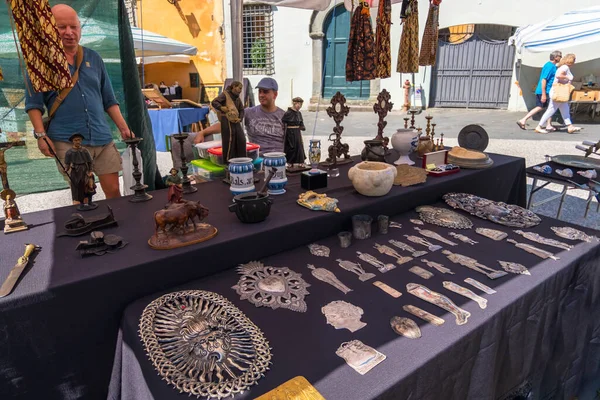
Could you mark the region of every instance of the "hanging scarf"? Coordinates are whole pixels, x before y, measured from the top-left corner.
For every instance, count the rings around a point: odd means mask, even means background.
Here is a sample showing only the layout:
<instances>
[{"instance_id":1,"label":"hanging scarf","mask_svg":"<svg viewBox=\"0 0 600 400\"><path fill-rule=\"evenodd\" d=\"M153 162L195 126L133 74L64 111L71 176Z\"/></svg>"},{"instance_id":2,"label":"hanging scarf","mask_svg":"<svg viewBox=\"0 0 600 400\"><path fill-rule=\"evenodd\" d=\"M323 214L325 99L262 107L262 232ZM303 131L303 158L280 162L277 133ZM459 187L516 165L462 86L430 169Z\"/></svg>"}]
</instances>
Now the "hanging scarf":
<instances>
[{"instance_id":1,"label":"hanging scarf","mask_svg":"<svg viewBox=\"0 0 600 400\"><path fill-rule=\"evenodd\" d=\"M48 0L10 0L10 6L22 52L34 92L58 91L71 85L71 77L67 59L62 42L59 36L54 17L51 12Z\"/></svg>"},{"instance_id":2,"label":"hanging scarf","mask_svg":"<svg viewBox=\"0 0 600 400\"><path fill-rule=\"evenodd\" d=\"M418 33L419 29L418 16L418 4L417 0L403 0L402 10L405 10L406 17L403 21L403 26L398 55L397 72L402 73L418 73L419 55L419 46Z\"/></svg>"},{"instance_id":3,"label":"hanging scarf","mask_svg":"<svg viewBox=\"0 0 600 400\"><path fill-rule=\"evenodd\" d=\"M352 16L346 64L346 80L350 81L371 80L377 77L376 70L375 51L375 47L370 17L369 6L366 2L361 2Z\"/></svg>"},{"instance_id":4,"label":"hanging scarf","mask_svg":"<svg viewBox=\"0 0 600 400\"><path fill-rule=\"evenodd\" d=\"M419 65L424 66L435 65L438 45L439 21L439 1L431 1L427 19L423 35L419 59Z\"/></svg>"},{"instance_id":5,"label":"hanging scarf","mask_svg":"<svg viewBox=\"0 0 600 400\"><path fill-rule=\"evenodd\" d=\"M376 60L377 76L380 78L387 78L391 76L391 60L390 37L391 15L391 0L380 0L377 19L376 42Z\"/></svg>"},{"instance_id":6,"label":"hanging scarf","mask_svg":"<svg viewBox=\"0 0 600 400\"><path fill-rule=\"evenodd\" d=\"M0 66L0 81L3 81L4 77L3 76L2 68Z\"/></svg>"}]
</instances>

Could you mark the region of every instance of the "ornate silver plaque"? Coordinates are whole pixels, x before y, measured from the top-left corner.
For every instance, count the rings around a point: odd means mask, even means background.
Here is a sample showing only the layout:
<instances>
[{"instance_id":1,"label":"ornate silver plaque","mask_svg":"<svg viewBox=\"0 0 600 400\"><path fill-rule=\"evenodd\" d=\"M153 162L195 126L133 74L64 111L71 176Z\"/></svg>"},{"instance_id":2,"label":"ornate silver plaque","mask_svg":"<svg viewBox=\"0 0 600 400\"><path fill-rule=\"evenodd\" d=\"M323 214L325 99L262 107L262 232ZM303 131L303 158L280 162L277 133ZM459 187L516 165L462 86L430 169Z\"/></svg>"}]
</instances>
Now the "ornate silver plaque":
<instances>
[{"instance_id":1,"label":"ornate silver plaque","mask_svg":"<svg viewBox=\"0 0 600 400\"><path fill-rule=\"evenodd\" d=\"M395 240L389 240L388 242L398 248L412 253L412 256L416 258L425 255L429 253L426 251L417 251L416 249L409 245L399 241Z\"/></svg>"},{"instance_id":2,"label":"ornate silver plaque","mask_svg":"<svg viewBox=\"0 0 600 400\"><path fill-rule=\"evenodd\" d=\"M314 244L309 244L308 247L310 250L311 254L322 257L329 257L330 253L330 249L326 246L313 243Z\"/></svg>"},{"instance_id":3,"label":"ornate silver plaque","mask_svg":"<svg viewBox=\"0 0 600 400\"><path fill-rule=\"evenodd\" d=\"M269 368L271 357L269 344L260 329L235 306L223 297L215 293L197 290L168 293L150 303L143 311L139 325L139 334L147 355L162 378L180 392L205 398L225 398L245 391L257 383Z\"/></svg>"},{"instance_id":4,"label":"ornate silver plaque","mask_svg":"<svg viewBox=\"0 0 600 400\"><path fill-rule=\"evenodd\" d=\"M419 218L425 222L444 227L455 229L468 229L472 228L473 224L468 218L448 209L429 206L420 206L415 209L419 214Z\"/></svg>"},{"instance_id":5,"label":"ornate silver plaque","mask_svg":"<svg viewBox=\"0 0 600 400\"><path fill-rule=\"evenodd\" d=\"M412 339L417 339L421 337L421 333L420 329L416 323L412 319L395 316L390 319L390 323L392 330L399 335Z\"/></svg>"},{"instance_id":6,"label":"ornate silver plaque","mask_svg":"<svg viewBox=\"0 0 600 400\"><path fill-rule=\"evenodd\" d=\"M424 226L422 225L424 225L423 221L416 219L410 219L410 222L416 225Z\"/></svg>"},{"instance_id":7,"label":"ornate silver plaque","mask_svg":"<svg viewBox=\"0 0 600 400\"><path fill-rule=\"evenodd\" d=\"M334 287L346 294L352 290L341 282L335 275L334 273L324 268L317 268L313 265L309 264L307 266L311 271L312 275L319 280L329 284Z\"/></svg>"},{"instance_id":8,"label":"ornate silver plaque","mask_svg":"<svg viewBox=\"0 0 600 400\"><path fill-rule=\"evenodd\" d=\"M394 228L401 229L402 228L402 224L392 221L389 222L389 226L390 228Z\"/></svg>"},{"instance_id":9,"label":"ornate silver plaque","mask_svg":"<svg viewBox=\"0 0 600 400\"><path fill-rule=\"evenodd\" d=\"M449 232L449 235L463 242L468 244L473 245L477 244L478 242L473 240L470 238L464 235L454 232Z\"/></svg>"},{"instance_id":10,"label":"ornate silver plaque","mask_svg":"<svg viewBox=\"0 0 600 400\"><path fill-rule=\"evenodd\" d=\"M419 318L436 326L441 326L445 321L441 318L434 315L413 305L403 305L403 310Z\"/></svg>"},{"instance_id":11,"label":"ornate silver plaque","mask_svg":"<svg viewBox=\"0 0 600 400\"><path fill-rule=\"evenodd\" d=\"M464 282L471 285L487 294L493 294L497 293L496 291L480 282L474 279L470 278L465 278Z\"/></svg>"},{"instance_id":12,"label":"ornate silver plaque","mask_svg":"<svg viewBox=\"0 0 600 400\"><path fill-rule=\"evenodd\" d=\"M414 266L409 269L409 271L419 276L424 279L429 279L435 275L433 273L422 268L417 266Z\"/></svg>"},{"instance_id":13,"label":"ornate silver plaque","mask_svg":"<svg viewBox=\"0 0 600 400\"><path fill-rule=\"evenodd\" d=\"M485 275L489 278L493 280L501 277L507 275L507 273L502 271L495 270L480 263L476 260L472 258L459 254L451 252L447 250L443 250L442 253L445 254L448 259L456 264L461 265Z\"/></svg>"},{"instance_id":14,"label":"ornate silver plaque","mask_svg":"<svg viewBox=\"0 0 600 400\"><path fill-rule=\"evenodd\" d=\"M416 230L422 235L449 245L452 246L457 246L457 243L453 242L430 230L422 229L418 227L414 227L415 231Z\"/></svg>"},{"instance_id":15,"label":"ornate silver plaque","mask_svg":"<svg viewBox=\"0 0 600 400\"><path fill-rule=\"evenodd\" d=\"M597 241L598 238L588 235L581 231L574 228L568 227L551 227L555 234L560 237L572 240L578 240L587 242L591 242L594 237Z\"/></svg>"},{"instance_id":16,"label":"ornate silver plaque","mask_svg":"<svg viewBox=\"0 0 600 400\"><path fill-rule=\"evenodd\" d=\"M496 241L500 241L506 238L508 235L507 233L497 230L485 228L476 228L476 233Z\"/></svg>"},{"instance_id":17,"label":"ornate silver plaque","mask_svg":"<svg viewBox=\"0 0 600 400\"><path fill-rule=\"evenodd\" d=\"M524 243L520 243L512 239L507 239L507 242L514 244L518 248L522 249L543 259L547 259L549 258L554 260L558 260L561 258L556 256L552 253L528 244Z\"/></svg>"},{"instance_id":18,"label":"ornate silver plaque","mask_svg":"<svg viewBox=\"0 0 600 400\"><path fill-rule=\"evenodd\" d=\"M447 297L431 290L425 286L413 283L409 283L407 286L407 291L417 297L421 299L437 306L455 315L457 325L461 325L466 324L471 314L467 311L460 308Z\"/></svg>"},{"instance_id":19,"label":"ornate silver plaque","mask_svg":"<svg viewBox=\"0 0 600 400\"><path fill-rule=\"evenodd\" d=\"M498 260L498 261L504 270L511 273L516 274L531 275L531 274L526 267L521 264L512 262L502 261Z\"/></svg>"},{"instance_id":20,"label":"ornate silver plaque","mask_svg":"<svg viewBox=\"0 0 600 400\"><path fill-rule=\"evenodd\" d=\"M353 341L341 343L335 354L344 359L349 366L362 375L366 374L368 372L373 368L386 359L386 356L375 349L365 344L359 340L351 340Z\"/></svg>"},{"instance_id":21,"label":"ornate silver plaque","mask_svg":"<svg viewBox=\"0 0 600 400\"><path fill-rule=\"evenodd\" d=\"M442 264L431 261L425 259L421 259L422 262L426 263L426 265L437 270L439 272L443 274L454 274L454 272L450 270L450 269L443 266Z\"/></svg>"},{"instance_id":22,"label":"ornate silver plaque","mask_svg":"<svg viewBox=\"0 0 600 400\"><path fill-rule=\"evenodd\" d=\"M546 238L536 233L532 232L525 232L521 230L514 230L513 232L517 233L525 238L538 243L543 244L550 246L559 248L568 251L573 248L573 246L559 241L554 239Z\"/></svg>"},{"instance_id":23,"label":"ornate silver plaque","mask_svg":"<svg viewBox=\"0 0 600 400\"><path fill-rule=\"evenodd\" d=\"M321 312L325 315L328 324L333 326L336 329L347 329L351 332L355 332L368 324L360 321L361 318L364 313L363 309L345 301L333 301L321 308Z\"/></svg>"},{"instance_id":24,"label":"ornate silver plaque","mask_svg":"<svg viewBox=\"0 0 600 400\"><path fill-rule=\"evenodd\" d=\"M377 268L382 273L384 273L396 268L397 267L393 264L386 264L382 262L375 257L367 253L363 253L358 251L356 253L360 259L368 263Z\"/></svg>"},{"instance_id":25,"label":"ornate silver plaque","mask_svg":"<svg viewBox=\"0 0 600 400\"><path fill-rule=\"evenodd\" d=\"M469 289L463 287L453 282L449 281L443 281L443 285L446 289L461 295L474 301L478 304L481 309L485 309L487 306L487 299L477 295Z\"/></svg>"},{"instance_id":26,"label":"ornate silver plaque","mask_svg":"<svg viewBox=\"0 0 600 400\"><path fill-rule=\"evenodd\" d=\"M363 282L375 277L374 273L366 273L360 264L345 260L337 259L338 265L342 268L357 275L358 275L360 281Z\"/></svg>"},{"instance_id":27,"label":"ornate silver plaque","mask_svg":"<svg viewBox=\"0 0 600 400\"><path fill-rule=\"evenodd\" d=\"M442 197L449 206L460 209L480 218L489 220L498 224L512 227L523 228L528 228L538 225L541 221L540 217L531 211L516 205L511 205L501 202L496 202L470 194L462 193L448 193Z\"/></svg>"},{"instance_id":28,"label":"ornate silver plaque","mask_svg":"<svg viewBox=\"0 0 600 400\"><path fill-rule=\"evenodd\" d=\"M410 257L406 257L402 256L397 252L393 249L386 245L381 245L376 243L373 247L381 253L387 255L396 259L396 264L401 265L412 260L414 258Z\"/></svg>"},{"instance_id":29,"label":"ornate silver plaque","mask_svg":"<svg viewBox=\"0 0 600 400\"><path fill-rule=\"evenodd\" d=\"M411 235L404 235L408 240L416 244L419 244L424 246L428 248L429 251L433 252L442 249L442 246L436 245L420 237Z\"/></svg>"},{"instance_id":30,"label":"ornate silver plaque","mask_svg":"<svg viewBox=\"0 0 600 400\"><path fill-rule=\"evenodd\" d=\"M298 312L305 312L307 308L304 297L309 294L306 288L311 286L303 280L301 275L285 267L279 267L265 266L262 262L254 261L246 264L241 264L238 268L238 272L241 276L238 284L232 287L240 295L242 300L247 300L257 307L269 307L273 309L282 308L286 308Z\"/></svg>"}]
</instances>

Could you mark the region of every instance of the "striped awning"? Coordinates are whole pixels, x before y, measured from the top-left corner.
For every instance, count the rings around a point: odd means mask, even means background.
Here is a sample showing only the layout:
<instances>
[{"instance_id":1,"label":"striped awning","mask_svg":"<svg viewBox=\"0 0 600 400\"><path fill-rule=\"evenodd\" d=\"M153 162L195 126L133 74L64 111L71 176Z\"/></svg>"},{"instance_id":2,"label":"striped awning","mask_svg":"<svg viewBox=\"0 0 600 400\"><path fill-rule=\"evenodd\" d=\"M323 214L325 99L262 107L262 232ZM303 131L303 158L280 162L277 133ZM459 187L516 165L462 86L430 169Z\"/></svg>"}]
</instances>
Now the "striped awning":
<instances>
[{"instance_id":1,"label":"striped awning","mask_svg":"<svg viewBox=\"0 0 600 400\"><path fill-rule=\"evenodd\" d=\"M515 45L518 53L524 55L528 53L549 53L555 50L559 50L563 52L576 52L578 62L598 58L600 55L597 50L600 43L600 6L595 6L588 8L567 12L555 18L537 24L520 27L509 40L509 45ZM580 46L591 45L589 51ZM575 51L576 47L579 51Z\"/></svg>"}]
</instances>

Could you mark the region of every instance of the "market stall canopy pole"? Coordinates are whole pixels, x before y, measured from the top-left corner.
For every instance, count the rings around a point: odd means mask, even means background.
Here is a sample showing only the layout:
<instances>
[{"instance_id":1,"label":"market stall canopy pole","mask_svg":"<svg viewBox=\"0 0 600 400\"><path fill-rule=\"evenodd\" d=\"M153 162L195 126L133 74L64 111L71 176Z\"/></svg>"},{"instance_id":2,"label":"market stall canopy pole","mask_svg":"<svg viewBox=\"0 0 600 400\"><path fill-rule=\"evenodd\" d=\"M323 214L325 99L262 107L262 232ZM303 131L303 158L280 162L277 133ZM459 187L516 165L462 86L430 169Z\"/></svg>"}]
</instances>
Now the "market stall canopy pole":
<instances>
[{"instance_id":1,"label":"market stall canopy pole","mask_svg":"<svg viewBox=\"0 0 600 400\"><path fill-rule=\"evenodd\" d=\"M521 55L525 63L530 64L529 60L533 60L535 54L540 53L548 54L558 49L564 53L573 52L577 54L577 61L582 62L598 58L597 46L588 46L592 44L600 44L600 5L580 10L569 11L555 18L536 24L520 27L508 41L508 44L516 47L517 53Z\"/></svg>"}]
</instances>

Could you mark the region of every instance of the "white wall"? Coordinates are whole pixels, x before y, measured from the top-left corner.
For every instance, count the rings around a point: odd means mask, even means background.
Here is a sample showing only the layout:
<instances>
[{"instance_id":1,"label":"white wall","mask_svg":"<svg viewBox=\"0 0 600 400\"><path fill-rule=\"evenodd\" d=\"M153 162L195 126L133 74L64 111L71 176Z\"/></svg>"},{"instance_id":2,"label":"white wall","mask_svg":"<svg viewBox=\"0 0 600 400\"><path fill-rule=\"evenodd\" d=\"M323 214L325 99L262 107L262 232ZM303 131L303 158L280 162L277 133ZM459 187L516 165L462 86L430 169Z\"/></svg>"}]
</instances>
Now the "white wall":
<instances>
[{"instance_id":1,"label":"white wall","mask_svg":"<svg viewBox=\"0 0 600 400\"><path fill-rule=\"evenodd\" d=\"M308 101L312 94L312 40L309 36L312 11L283 7L274 7L274 38L275 72L273 76L278 82L280 88L277 104L285 110L293 97L300 96L305 100L304 107L308 107ZM566 11L565 4L572 10L598 5L598 0L571 0L567 3L557 0L505 0L501 2L494 0L444 0L440 10L440 28L463 24L493 24L519 26L536 23L557 16ZM392 62L392 77L381 80L381 89L387 89L391 94L395 109L400 109L403 102L402 82L406 79L411 79L411 74L400 74L395 72L401 33L400 14L401 4L393 4L392 9L391 44ZM525 110L527 105L519 93L519 88L516 84L517 76L513 72L508 110ZM429 91L431 79L431 67L420 67L420 72L414 77L415 85L424 87L425 101L429 101ZM427 17L429 1L421 0L419 4L419 39L422 35ZM539 70L527 67L520 78L524 82L535 80ZM224 0L226 36L231 39L229 11L229 0ZM228 38L227 51L227 75L231 76L231 46ZM247 76L254 86L264 76ZM529 87L523 86L523 95L530 96ZM373 22L376 17L377 9L372 9ZM333 0L337 5L343 0ZM569 49L559 49L566 53Z\"/></svg>"}]
</instances>

